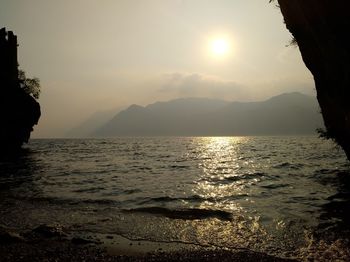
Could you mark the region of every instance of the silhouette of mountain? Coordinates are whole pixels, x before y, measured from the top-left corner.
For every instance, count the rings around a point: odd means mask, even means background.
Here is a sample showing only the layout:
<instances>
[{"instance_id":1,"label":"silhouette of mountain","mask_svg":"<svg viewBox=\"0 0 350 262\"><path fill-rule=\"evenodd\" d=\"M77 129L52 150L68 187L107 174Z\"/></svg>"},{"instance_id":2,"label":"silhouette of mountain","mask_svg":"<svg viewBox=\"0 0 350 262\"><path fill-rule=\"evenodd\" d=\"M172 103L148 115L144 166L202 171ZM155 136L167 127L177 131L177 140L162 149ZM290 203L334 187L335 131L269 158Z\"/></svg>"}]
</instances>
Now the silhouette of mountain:
<instances>
[{"instance_id":1,"label":"silhouette of mountain","mask_svg":"<svg viewBox=\"0 0 350 262\"><path fill-rule=\"evenodd\" d=\"M165 102L158 102L145 107L134 105L119 113L107 123L95 131L93 135L98 136L213 136L246 135L284 135L307 134L314 134L316 129L323 126L322 120L316 98L299 93L289 93L273 97L265 101L255 102L230 102L205 98L194 98L178 99Z\"/></svg>"}]
</instances>

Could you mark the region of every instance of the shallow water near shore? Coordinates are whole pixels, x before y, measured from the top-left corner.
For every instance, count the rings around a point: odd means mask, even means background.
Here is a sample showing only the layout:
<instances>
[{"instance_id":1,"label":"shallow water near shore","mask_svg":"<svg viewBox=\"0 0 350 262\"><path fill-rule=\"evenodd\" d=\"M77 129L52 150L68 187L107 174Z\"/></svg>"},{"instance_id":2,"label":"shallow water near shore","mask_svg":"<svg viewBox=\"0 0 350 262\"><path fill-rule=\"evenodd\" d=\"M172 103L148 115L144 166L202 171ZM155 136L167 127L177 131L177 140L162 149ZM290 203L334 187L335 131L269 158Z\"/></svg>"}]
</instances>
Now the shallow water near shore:
<instances>
[{"instance_id":1,"label":"shallow water near shore","mask_svg":"<svg viewBox=\"0 0 350 262\"><path fill-rule=\"evenodd\" d=\"M252 250L280 257L313 258L349 259L349 239L350 227L347 222L350 217L350 167L344 154L331 142L310 136L306 137L176 137L85 139L45 139L32 140L26 148L26 152L17 159L9 159L0 161L0 225L21 230L29 230L41 224L61 224L71 235L103 235L108 237L105 242L113 246L113 240L122 238L155 246L159 243L223 248L231 250Z\"/></svg>"}]
</instances>

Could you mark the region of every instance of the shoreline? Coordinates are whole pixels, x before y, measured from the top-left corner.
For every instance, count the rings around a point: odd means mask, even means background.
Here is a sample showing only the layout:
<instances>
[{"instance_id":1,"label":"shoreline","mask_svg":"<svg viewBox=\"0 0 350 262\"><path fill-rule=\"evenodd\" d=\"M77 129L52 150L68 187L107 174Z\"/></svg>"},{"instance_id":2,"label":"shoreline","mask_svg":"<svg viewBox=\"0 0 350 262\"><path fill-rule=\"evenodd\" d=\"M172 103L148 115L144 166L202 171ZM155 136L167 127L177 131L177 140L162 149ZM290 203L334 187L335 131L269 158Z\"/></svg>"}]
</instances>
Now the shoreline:
<instances>
[{"instance_id":1,"label":"shoreline","mask_svg":"<svg viewBox=\"0 0 350 262\"><path fill-rule=\"evenodd\" d=\"M191 244L155 242L143 240L130 240L119 235L101 235L78 237L73 237L64 232L58 227L54 227L42 225L30 231L24 232L17 232L0 226L0 257L2 262L19 261L199 261L296 261L298 260L280 258L261 253L245 250L231 250L209 247L202 247Z\"/></svg>"}]
</instances>

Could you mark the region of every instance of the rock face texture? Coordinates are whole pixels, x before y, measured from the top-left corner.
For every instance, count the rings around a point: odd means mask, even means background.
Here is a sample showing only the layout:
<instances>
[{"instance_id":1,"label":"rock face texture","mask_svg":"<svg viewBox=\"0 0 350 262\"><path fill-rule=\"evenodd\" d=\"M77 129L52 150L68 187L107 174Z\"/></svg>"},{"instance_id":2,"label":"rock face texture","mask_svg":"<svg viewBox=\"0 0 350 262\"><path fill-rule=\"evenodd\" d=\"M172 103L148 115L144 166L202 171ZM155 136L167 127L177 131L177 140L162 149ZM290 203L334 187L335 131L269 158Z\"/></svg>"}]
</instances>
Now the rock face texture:
<instances>
[{"instance_id":1,"label":"rock face texture","mask_svg":"<svg viewBox=\"0 0 350 262\"><path fill-rule=\"evenodd\" d=\"M0 31L0 113L0 154L18 150L24 142L28 142L29 137L34 125L37 124L41 114L39 104L31 95L26 93L20 86L20 83L18 79L17 44L17 38L11 31L7 32L4 27Z\"/></svg>"},{"instance_id":2,"label":"rock face texture","mask_svg":"<svg viewBox=\"0 0 350 262\"><path fill-rule=\"evenodd\" d=\"M320 105L326 129L326 136L335 140L344 150L350 161L350 39L349 35L350 25L350 0L278 0L279 5L288 30L292 33L300 49L304 63L313 75L317 92L317 98Z\"/></svg>"}]
</instances>

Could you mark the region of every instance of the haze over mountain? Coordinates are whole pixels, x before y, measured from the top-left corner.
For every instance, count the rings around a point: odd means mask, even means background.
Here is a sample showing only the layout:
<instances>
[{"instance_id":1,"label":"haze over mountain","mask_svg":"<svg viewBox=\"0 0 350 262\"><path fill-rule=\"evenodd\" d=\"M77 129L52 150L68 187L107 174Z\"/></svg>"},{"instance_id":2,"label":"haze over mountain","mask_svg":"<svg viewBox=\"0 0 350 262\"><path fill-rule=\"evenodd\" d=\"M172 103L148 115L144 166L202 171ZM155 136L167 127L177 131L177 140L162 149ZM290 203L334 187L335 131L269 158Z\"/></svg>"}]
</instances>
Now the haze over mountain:
<instances>
[{"instance_id":1,"label":"haze over mountain","mask_svg":"<svg viewBox=\"0 0 350 262\"><path fill-rule=\"evenodd\" d=\"M117 114L107 123L95 131L92 135L97 136L216 136L245 135L285 135L308 134L315 134L315 129L323 127L323 123L317 102L315 97L310 96L295 92L293 93L287 93L276 96L264 101L254 102L230 102L222 100L203 98L186 98L173 100L166 102L156 102L145 107L133 105Z\"/></svg>"},{"instance_id":2,"label":"haze over mountain","mask_svg":"<svg viewBox=\"0 0 350 262\"><path fill-rule=\"evenodd\" d=\"M18 36L20 67L26 70L27 76L40 78L42 89L40 100L43 113L32 134L32 138L55 138L65 136L69 130L81 123L95 112L135 103L144 106L154 102L190 97L204 97L234 101L260 101L277 94L296 91L311 95L315 93L313 77L304 64L298 48L286 47L291 38L290 33L286 30L280 10L267 1L255 0L226 0L214 1L192 0L107 0L103 1L89 0L79 1L61 0L57 1L37 0L33 1L21 0L1 0L0 17L0 24L15 32Z\"/></svg>"},{"instance_id":3,"label":"haze over mountain","mask_svg":"<svg viewBox=\"0 0 350 262\"><path fill-rule=\"evenodd\" d=\"M70 138L79 138L90 137L93 132L105 124L115 116L115 114L122 110L122 108L117 108L117 109L105 111L98 111L93 114L82 122L71 129L67 132L65 133L65 137Z\"/></svg>"}]
</instances>

